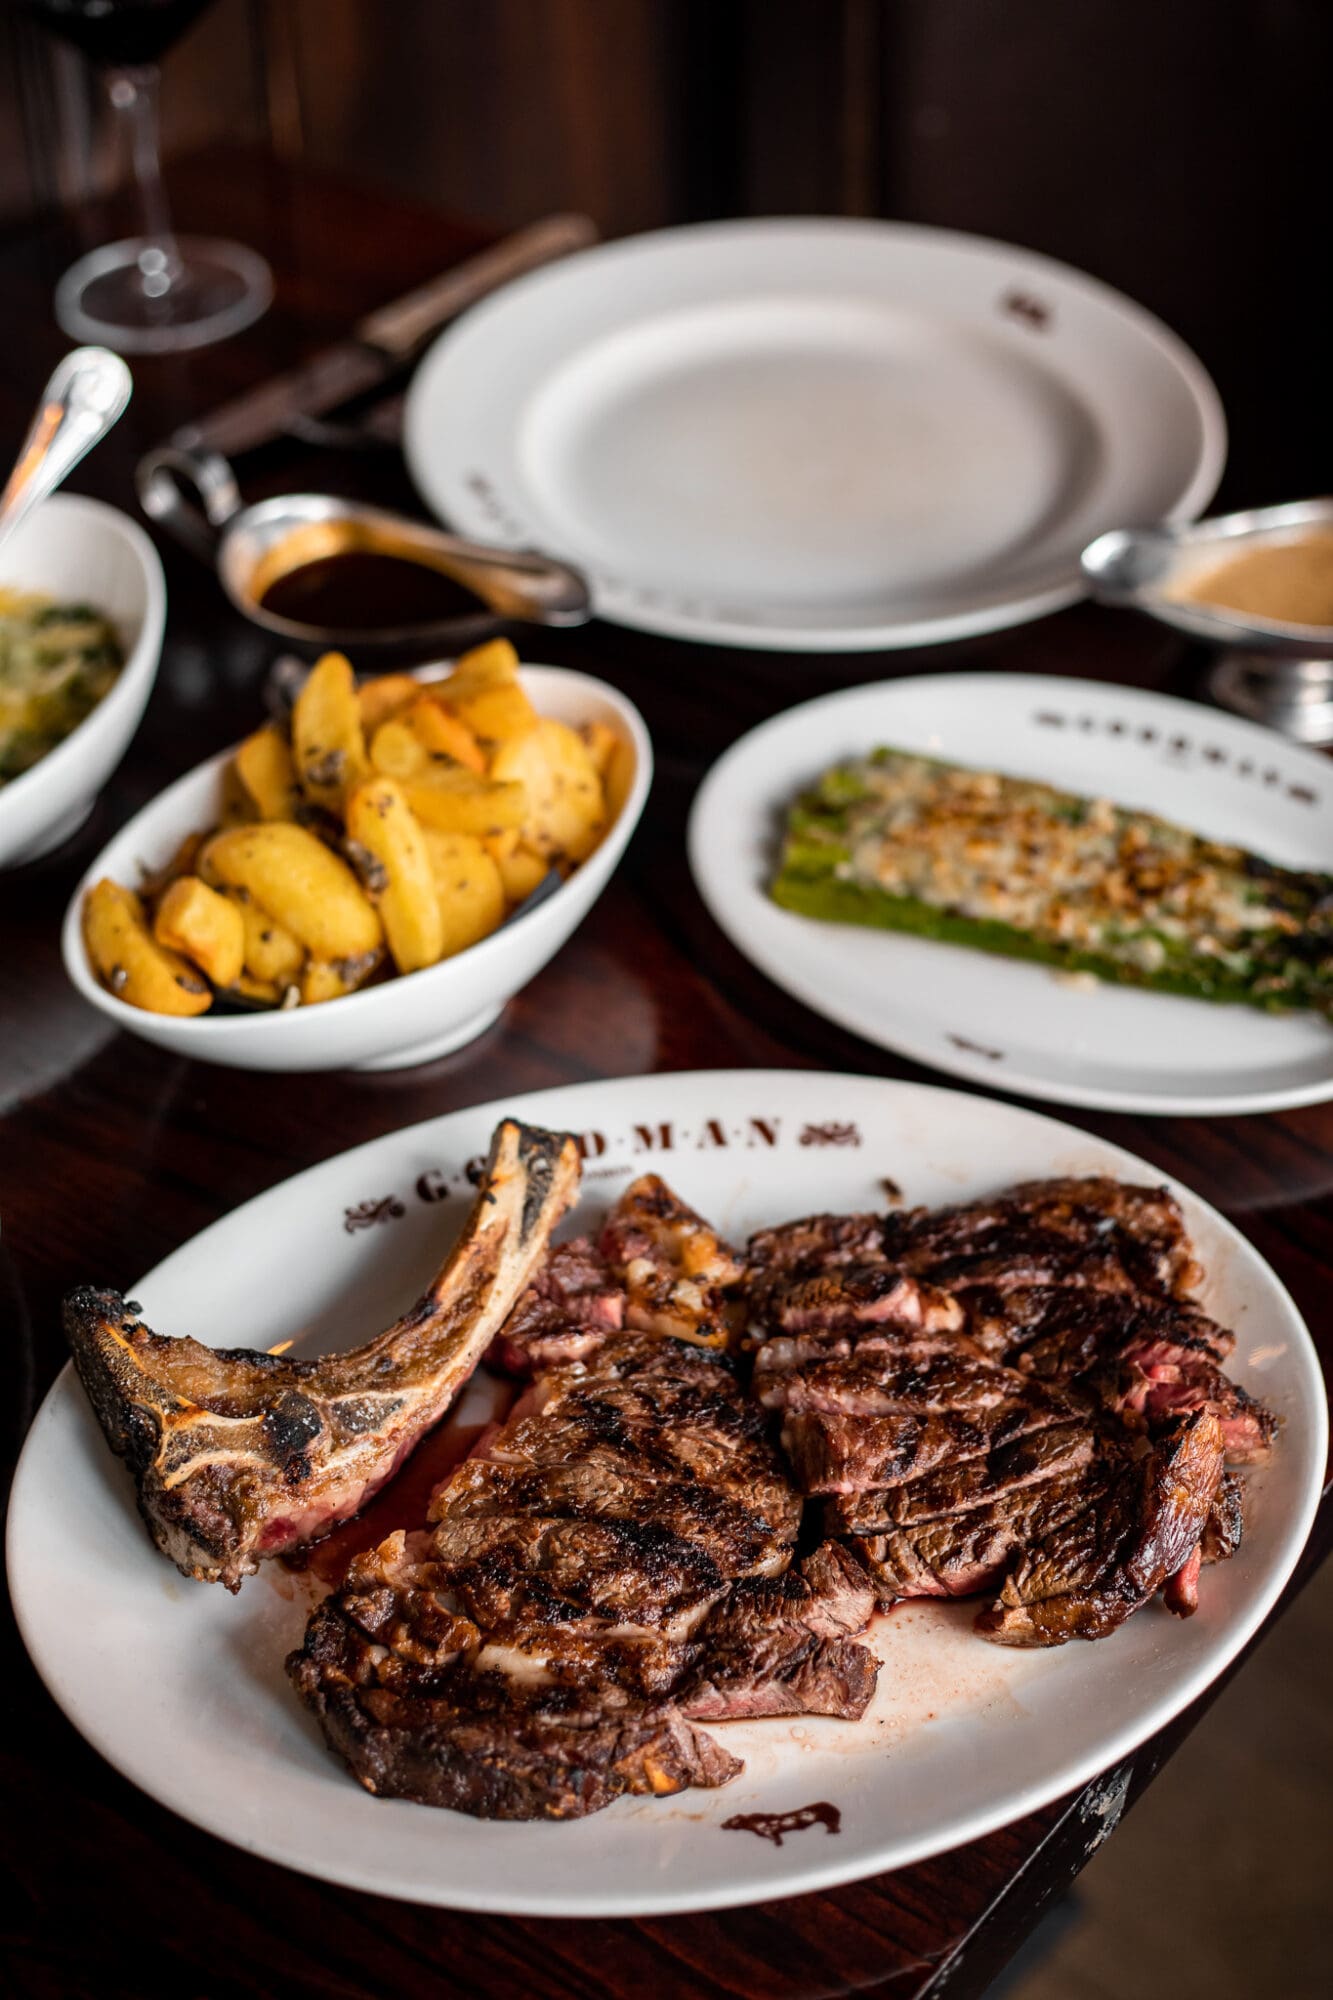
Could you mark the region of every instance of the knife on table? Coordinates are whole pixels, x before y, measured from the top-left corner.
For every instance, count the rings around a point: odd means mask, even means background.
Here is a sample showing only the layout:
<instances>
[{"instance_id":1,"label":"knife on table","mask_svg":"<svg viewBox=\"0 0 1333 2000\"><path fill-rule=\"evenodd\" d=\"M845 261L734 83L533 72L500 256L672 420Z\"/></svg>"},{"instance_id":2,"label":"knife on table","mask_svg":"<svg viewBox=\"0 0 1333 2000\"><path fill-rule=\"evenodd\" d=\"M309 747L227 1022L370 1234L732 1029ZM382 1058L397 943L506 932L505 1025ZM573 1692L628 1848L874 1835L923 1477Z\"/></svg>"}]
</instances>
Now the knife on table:
<instances>
[{"instance_id":1,"label":"knife on table","mask_svg":"<svg viewBox=\"0 0 1333 2000\"><path fill-rule=\"evenodd\" d=\"M598 231L589 217L574 213L553 215L516 232L399 299L361 319L348 338L324 350L300 366L239 395L200 420L179 428L168 441L174 450L200 455L215 453L228 459L281 437L303 419L317 418L383 383L411 361L432 333L483 297L522 274L595 243Z\"/></svg>"}]
</instances>

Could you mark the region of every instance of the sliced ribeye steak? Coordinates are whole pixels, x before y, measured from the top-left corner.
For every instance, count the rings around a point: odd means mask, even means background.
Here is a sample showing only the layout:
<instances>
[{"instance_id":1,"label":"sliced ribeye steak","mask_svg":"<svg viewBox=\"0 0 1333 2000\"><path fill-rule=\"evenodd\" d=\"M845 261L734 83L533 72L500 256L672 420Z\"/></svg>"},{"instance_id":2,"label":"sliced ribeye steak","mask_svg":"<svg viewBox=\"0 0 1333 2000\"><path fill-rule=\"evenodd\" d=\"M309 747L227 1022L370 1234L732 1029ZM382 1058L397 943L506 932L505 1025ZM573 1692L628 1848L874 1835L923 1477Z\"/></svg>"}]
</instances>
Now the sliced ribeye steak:
<instances>
[{"instance_id":1,"label":"sliced ribeye steak","mask_svg":"<svg viewBox=\"0 0 1333 2000\"><path fill-rule=\"evenodd\" d=\"M578 1151L572 1138L506 1121L496 1131L475 1206L429 1291L392 1327L357 1350L310 1359L246 1349L211 1349L188 1337L161 1337L139 1321L136 1308L115 1292L80 1288L65 1301L64 1322L76 1366L113 1450L127 1459L136 1481L140 1509L156 1544L186 1575L236 1588L262 1559L313 1541L359 1510L449 1408L532 1277L554 1228L577 1195Z\"/></svg>"},{"instance_id":2,"label":"sliced ribeye steak","mask_svg":"<svg viewBox=\"0 0 1333 2000\"><path fill-rule=\"evenodd\" d=\"M1270 1446L1275 1420L1222 1371L1234 1339L1190 1297L1202 1274L1172 1194L1092 1177L1029 1183L982 1202L886 1215L812 1216L751 1238L746 1283L756 1396L782 1415L782 1439L805 1494L824 1497L825 1529L846 1539L885 1604L904 1597L998 1593L977 1627L997 1642L1033 1646L1104 1635L1157 1592L1182 1616L1195 1609L1200 1566L1232 1554L1242 1532L1239 1488L1222 1464L1260 1459Z\"/></svg>"}]
</instances>

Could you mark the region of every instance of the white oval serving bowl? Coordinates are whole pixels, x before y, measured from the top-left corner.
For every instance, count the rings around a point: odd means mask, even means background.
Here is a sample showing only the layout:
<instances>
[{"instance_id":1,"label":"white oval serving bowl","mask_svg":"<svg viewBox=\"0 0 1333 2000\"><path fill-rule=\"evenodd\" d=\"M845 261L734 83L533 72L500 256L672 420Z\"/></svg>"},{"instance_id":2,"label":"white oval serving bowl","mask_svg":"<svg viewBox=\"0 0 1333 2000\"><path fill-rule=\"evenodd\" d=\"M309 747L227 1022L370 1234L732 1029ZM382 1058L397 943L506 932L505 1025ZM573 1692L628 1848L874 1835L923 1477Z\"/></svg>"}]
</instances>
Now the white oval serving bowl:
<instances>
[{"instance_id":1,"label":"white oval serving bowl","mask_svg":"<svg viewBox=\"0 0 1333 2000\"><path fill-rule=\"evenodd\" d=\"M62 946L66 970L79 993L120 1027L179 1055L231 1067L292 1072L343 1068L388 1069L412 1066L451 1052L481 1035L572 934L609 881L641 814L652 778L652 748L646 726L634 705L607 684L570 669L524 666L521 680L539 713L573 725L596 721L612 727L620 741L607 778L614 817L599 847L555 892L478 943L439 964L316 1006L238 1014L180 1017L155 1014L133 1007L100 986L87 960L80 922L83 893L102 876L135 888L145 872L167 861L188 833L218 823L223 774L235 745L183 776L128 823L101 852L77 887L63 919Z\"/></svg>"},{"instance_id":2,"label":"white oval serving bowl","mask_svg":"<svg viewBox=\"0 0 1333 2000\"><path fill-rule=\"evenodd\" d=\"M61 742L28 771L0 787L0 869L36 859L68 838L87 817L100 791L128 747L146 705L159 662L166 611L165 581L157 553L145 531L125 514L95 499L62 493L47 499L5 542L0 554L0 585L92 605L118 628L126 662L112 688L90 714Z\"/></svg>"}]
</instances>

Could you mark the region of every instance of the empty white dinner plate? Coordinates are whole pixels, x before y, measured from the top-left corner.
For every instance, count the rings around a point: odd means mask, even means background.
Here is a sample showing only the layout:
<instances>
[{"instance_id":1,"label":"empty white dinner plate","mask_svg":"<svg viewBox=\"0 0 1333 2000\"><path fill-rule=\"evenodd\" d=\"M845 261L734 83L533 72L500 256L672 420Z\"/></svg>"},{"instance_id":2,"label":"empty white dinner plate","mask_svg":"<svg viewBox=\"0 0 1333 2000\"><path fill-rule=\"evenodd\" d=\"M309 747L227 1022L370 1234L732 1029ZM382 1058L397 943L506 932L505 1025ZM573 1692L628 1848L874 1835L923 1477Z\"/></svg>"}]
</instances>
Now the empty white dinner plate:
<instances>
[{"instance_id":1,"label":"empty white dinner plate","mask_svg":"<svg viewBox=\"0 0 1333 2000\"><path fill-rule=\"evenodd\" d=\"M1249 722L1159 694L1067 678L990 673L919 676L837 692L791 709L749 732L711 769L696 799L688 832L694 879L714 918L742 952L774 981L821 1014L883 1047L983 1084L1061 1103L1150 1113L1224 1114L1274 1110L1333 1098L1333 1023L1312 1013L1280 1014L1071 979L1051 969L936 941L800 916L770 899L787 807L830 765L882 745L910 749L1154 811L1200 834L1238 843L1286 866L1333 869L1333 764Z\"/></svg>"},{"instance_id":2,"label":"empty white dinner plate","mask_svg":"<svg viewBox=\"0 0 1333 2000\"><path fill-rule=\"evenodd\" d=\"M738 645L816 650L902 646L950 639L1027 620L1082 595L1078 553L1099 532L1122 523L1193 517L1212 495L1226 455L1219 397L1198 361L1159 321L1099 282L1035 253L949 231L867 220L773 219L678 228L595 248L520 280L445 332L421 365L408 396L404 448L422 495L456 529L513 546L541 546L587 571L599 615L647 630Z\"/></svg>"},{"instance_id":3,"label":"empty white dinner plate","mask_svg":"<svg viewBox=\"0 0 1333 2000\"><path fill-rule=\"evenodd\" d=\"M1292 1300L1256 1251L1209 1206L1177 1189L1206 1278L1203 1306L1238 1333L1228 1371L1275 1410L1283 1423L1268 1463L1244 1470L1246 1535L1235 1559L1203 1572L1196 1615L1182 1622L1154 1602L1106 1640L1032 1652L989 1644L971 1629L977 1602L916 1601L874 1621L868 1639L883 1663L875 1700L859 1722L807 1716L707 1726L746 1766L727 1786L660 1799L626 1798L581 1822L497 1823L367 1793L348 1775L285 1679L283 1656L300 1642L318 1586L271 1561L237 1593L185 1579L154 1549L135 1510L130 1476L110 1452L72 1367L53 1386L33 1425L15 1478L8 1525L9 1579L21 1631L42 1677L77 1729L128 1778L175 1812L248 1851L351 1888L456 1908L543 1916L628 1917L765 1901L899 1867L972 1839L1045 1804L1119 1763L1223 1671L1269 1612L1297 1559L1317 1507L1328 1442L1324 1391L1315 1351ZM804 1212L882 1209L887 1175L910 1204L966 1201L1032 1176L1103 1173L1140 1181L1161 1178L1142 1160L1054 1120L981 1096L857 1076L751 1071L648 1076L566 1087L449 1114L375 1140L282 1183L201 1233L132 1287L151 1325L220 1346L291 1341L307 1356L358 1343L394 1318L434 1272L473 1195L466 1171L504 1115L579 1133L587 1162L583 1196L569 1228L592 1229L632 1176L654 1169L731 1238ZM787 1814L818 1801L837 1808L839 1836L818 1818L775 1843L734 1822L749 1814ZM464 1401L458 1421L481 1420L486 1407Z\"/></svg>"}]
</instances>

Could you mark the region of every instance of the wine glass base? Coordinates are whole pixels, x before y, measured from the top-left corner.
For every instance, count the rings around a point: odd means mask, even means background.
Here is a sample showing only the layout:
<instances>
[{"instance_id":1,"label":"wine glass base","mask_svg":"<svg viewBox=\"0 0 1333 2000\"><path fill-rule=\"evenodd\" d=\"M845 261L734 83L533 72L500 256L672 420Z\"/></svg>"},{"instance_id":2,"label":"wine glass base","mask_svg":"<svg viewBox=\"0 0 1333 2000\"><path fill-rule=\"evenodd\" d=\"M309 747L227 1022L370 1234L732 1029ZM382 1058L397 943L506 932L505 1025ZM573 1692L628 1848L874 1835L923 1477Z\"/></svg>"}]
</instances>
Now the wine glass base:
<instances>
[{"instance_id":1,"label":"wine glass base","mask_svg":"<svg viewBox=\"0 0 1333 2000\"><path fill-rule=\"evenodd\" d=\"M153 297L152 285L162 283L165 262L161 246L146 238L132 238L102 247L79 259L60 279L54 295L55 316L63 331L79 341L99 343L128 354L166 354L200 347L228 338L261 317L273 296L272 274L264 259L246 247L219 239L184 237L174 240L179 267L166 289Z\"/></svg>"}]
</instances>

